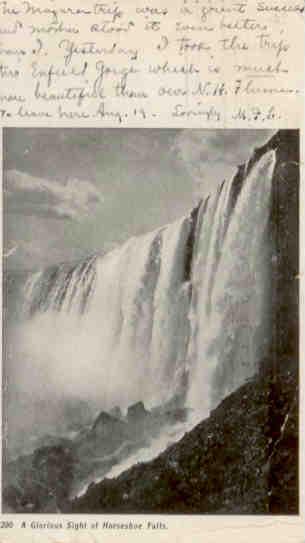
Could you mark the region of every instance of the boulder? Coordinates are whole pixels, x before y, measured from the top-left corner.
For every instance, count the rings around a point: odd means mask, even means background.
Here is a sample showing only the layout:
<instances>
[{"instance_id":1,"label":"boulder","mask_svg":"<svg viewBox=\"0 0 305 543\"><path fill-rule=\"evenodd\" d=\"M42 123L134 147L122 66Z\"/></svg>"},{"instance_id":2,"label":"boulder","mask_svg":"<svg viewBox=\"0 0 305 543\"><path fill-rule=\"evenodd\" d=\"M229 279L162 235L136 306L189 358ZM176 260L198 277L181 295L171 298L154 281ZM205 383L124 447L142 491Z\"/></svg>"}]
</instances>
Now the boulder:
<instances>
[{"instance_id":1,"label":"boulder","mask_svg":"<svg viewBox=\"0 0 305 543\"><path fill-rule=\"evenodd\" d=\"M143 421L148 415L149 417L149 411L146 410L142 401L140 401L128 407L127 418L128 422L132 422L132 423L136 422L139 423Z\"/></svg>"}]
</instances>

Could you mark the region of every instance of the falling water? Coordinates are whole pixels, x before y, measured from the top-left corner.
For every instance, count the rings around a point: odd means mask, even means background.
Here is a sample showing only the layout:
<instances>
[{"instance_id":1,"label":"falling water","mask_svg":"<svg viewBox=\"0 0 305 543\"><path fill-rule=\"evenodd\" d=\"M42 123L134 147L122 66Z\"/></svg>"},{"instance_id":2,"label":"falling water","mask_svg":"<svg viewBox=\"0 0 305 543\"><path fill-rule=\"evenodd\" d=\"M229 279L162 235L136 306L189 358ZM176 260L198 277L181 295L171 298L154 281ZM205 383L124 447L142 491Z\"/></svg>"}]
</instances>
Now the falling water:
<instances>
[{"instance_id":1,"label":"falling water","mask_svg":"<svg viewBox=\"0 0 305 543\"><path fill-rule=\"evenodd\" d=\"M193 324L189 347L189 359L190 383L188 401L201 415L205 415L222 399L256 373L258 362L266 352L270 336L271 310L268 295L270 284L271 243L268 237L268 224L270 213L272 179L275 162L275 154L270 150L254 167L249 175L245 178L234 208L230 208L233 199L229 197L234 190L234 178L228 184L223 184L208 202L202 221L194 259L193 278L193 297L191 307L193 318Z\"/></svg>"},{"instance_id":2,"label":"falling water","mask_svg":"<svg viewBox=\"0 0 305 543\"><path fill-rule=\"evenodd\" d=\"M17 331L14 339L15 383L18 391L40 399L47 397L72 397L91 402L99 409L109 409L117 405L125 409L133 402L143 400L148 407L157 405L169 399L178 383L176 378L184 362L187 347L189 295L184 279L185 257L184 253L192 222L189 216L145 236L131 239L121 247L102 257L96 256L73 267L64 265L35 273L28 280L25 286L24 319Z\"/></svg>"},{"instance_id":3,"label":"falling water","mask_svg":"<svg viewBox=\"0 0 305 543\"><path fill-rule=\"evenodd\" d=\"M91 403L95 409L108 409L116 405L125 408L132 403L141 400L149 407L164 403L178 393L182 378L188 375L187 405L193 408L202 417L223 398L255 373L258 363L267 348L270 335L270 307L268 295L271 251L268 230L272 179L276 155L271 151L262 156L248 174L245 167L229 182L225 182L207 199L201 203L198 214L193 214L144 236L133 238L120 247L104 256L95 256L73 266L64 265L35 273L28 280L25 286L24 319L15 332L10 350L10 385L16 392L15 397L34 402L49 400L52 406L61 398L75 398ZM12 405L12 418L16 415L16 405ZM37 417L37 409L33 408L31 415Z\"/></svg>"}]
</instances>

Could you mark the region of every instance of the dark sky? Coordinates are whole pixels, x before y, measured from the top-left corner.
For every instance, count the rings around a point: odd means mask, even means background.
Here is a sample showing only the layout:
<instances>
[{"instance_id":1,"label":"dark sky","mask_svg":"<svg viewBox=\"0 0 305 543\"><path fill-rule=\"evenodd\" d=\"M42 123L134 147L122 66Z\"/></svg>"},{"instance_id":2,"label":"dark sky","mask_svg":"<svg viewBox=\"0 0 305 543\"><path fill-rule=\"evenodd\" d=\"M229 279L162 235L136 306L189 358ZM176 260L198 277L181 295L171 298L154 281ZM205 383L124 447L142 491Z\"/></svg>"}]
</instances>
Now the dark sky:
<instances>
[{"instance_id":1,"label":"dark sky","mask_svg":"<svg viewBox=\"0 0 305 543\"><path fill-rule=\"evenodd\" d=\"M209 193L225 178L229 178L233 174L235 166L247 159L253 147L261 145L270 135L271 131L144 129L30 129L12 128L4 130L4 250L7 268L31 269L62 261L74 260L95 252L104 252L133 235L142 234L174 220L189 211L200 196Z\"/></svg>"}]
</instances>

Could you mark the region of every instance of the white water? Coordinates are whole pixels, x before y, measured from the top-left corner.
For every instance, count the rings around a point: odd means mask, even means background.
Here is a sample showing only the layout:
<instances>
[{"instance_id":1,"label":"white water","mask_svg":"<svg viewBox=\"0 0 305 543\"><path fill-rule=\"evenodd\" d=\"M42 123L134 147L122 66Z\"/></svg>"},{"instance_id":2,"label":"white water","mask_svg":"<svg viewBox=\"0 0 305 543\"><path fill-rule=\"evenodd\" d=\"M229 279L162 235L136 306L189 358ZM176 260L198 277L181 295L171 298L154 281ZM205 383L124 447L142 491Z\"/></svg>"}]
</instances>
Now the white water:
<instances>
[{"instance_id":1,"label":"white water","mask_svg":"<svg viewBox=\"0 0 305 543\"><path fill-rule=\"evenodd\" d=\"M272 178L275 162L275 155L273 151L265 155L255 166L245 181L226 229L225 224L229 214L228 203L232 182L226 184L210 199L202 221L193 272L193 288L192 313L194 322L189 345L190 384L188 402L200 415L205 415L222 399L252 376L257 371L257 364L266 351L270 334L270 310L268 295L270 281L270 268L271 248L268 236L268 224L270 211Z\"/></svg>"},{"instance_id":2,"label":"white water","mask_svg":"<svg viewBox=\"0 0 305 543\"><path fill-rule=\"evenodd\" d=\"M25 284L25 318L15 331L11 347L10 385L17 397L35 403L50 399L50 406L66 398L88 401L97 409L108 409L116 405L125 408L135 401L143 400L147 407L160 404L172 394L175 373L184 357L187 343L187 315L189 299L183 284L184 262L184 247L190 227L189 217L145 236L131 239L121 247L105 256L92 258L72 269L62 266L57 270L35 273ZM12 407L11 422L17 411L16 404Z\"/></svg>"},{"instance_id":3,"label":"white water","mask_svg":"<svg viewBox=\"0 0 305 543\"><path fill-rule=\"evenodd\" d=\"M19 425L42 425L35 407L38 401L49 401L48 418L57 417L56 405L66 398L88 401L96 409L108 409L116 405L124 407L142 399L148 408L171 398L179 390L180 378L188 371L189 377L187 404L196 410L198 418L208 415L210 409L233 390L254 374L268 344L270 308L268 304L268 291L270 271L270 249L268 235L271 187L275 156L272 151L262 157L244 181L235 205L232 210L233 180L225 183L201 206L197 219L190 277L185 276L187 245L191 229L191 219L187 217L147 235L131 239L121 247L102 257L96 256L70 269L65 265L54 271L41 271L31 276L25 287L25 318L14 332L10 353L10 386L21 407L20 417L14 400L9 400L12 405L8 423L13 431L15 418ZM32 403L33 409L27 408L27 421L24 416L24 407ZM153 444L152 451L160 449Z\"/></svg>"}]
</instances>

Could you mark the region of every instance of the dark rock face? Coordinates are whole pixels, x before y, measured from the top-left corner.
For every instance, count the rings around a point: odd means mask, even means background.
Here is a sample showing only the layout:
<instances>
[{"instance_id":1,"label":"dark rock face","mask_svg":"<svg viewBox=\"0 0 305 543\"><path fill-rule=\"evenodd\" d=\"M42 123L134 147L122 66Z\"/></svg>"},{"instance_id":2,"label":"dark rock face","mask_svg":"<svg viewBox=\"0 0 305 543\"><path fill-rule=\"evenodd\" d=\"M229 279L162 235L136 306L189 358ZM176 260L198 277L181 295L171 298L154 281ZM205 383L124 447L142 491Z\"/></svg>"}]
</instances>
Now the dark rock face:
<instances>
[{"instance_id":1,"label":"dark rock face","mask_svg":"<svg viewBox=\"0 0 305 543\"><path fill-rule=\"evenodd\" d=\"M85 496L73 502L72 511L76 513L94 512L139 513L174 513L265 514L269 513L296 514L298 510L297 487L297 454L298 449L297 426L297 406L295 400L298 376L290 369L286 369L274 382L272 375L261 376L248 383L225 399L212 413L210 417L184 436L182 440L168 449L152 462L135 466L116 479L104 481L89 488ZM276 413L270 426L270 409ZM269 397L273 388L273 398Z\"/></svg>"},{"instance_id":2,"label":"dark rock face","mask_svg":"<svg viewBox=\"0 0 305 543\"><path fill-rule=\"evenodd\" d=\"M274 175L271 226L275 249L274 278L272 295L274 318L273 342L274 360L281 359L281 356L289 353L295 356L295 360L298 361L298 335L299 283L298 279L299 267L299 142L298 133L291 130L278 132L278 140L276 149L277 159L277 165Z\"/></svg>"},{"instance_id":3,"label":"dark rock face","mask_svg":"<svg viewBox=\"0 0 305 543\"><path fill-rule=\"evenodd\" d=\"M25 512L31 513L42 512L50 512L69 511L69 506L68 499L73 477L74 457L70 447L65 447L58 445L56 446L44 447L36 450L34 454L27 457L21 457L15 462L10 464L10 468L14 473L11 474L11 483L14 476L15 484L11 484L4 489L3 497L4 503L4 511Z\"/></svg>"},{"instance_id":4,"label":"dark rock face","mask_svg":"<svg viewBox=\"0 0 305 543\"><path fill-rule=\"evenodd\" d=\"M102 411L98 416L94 423L92 427L92 433L94 433L105 437L109 437L111 433L115 432L116 430L120 431L120 430L124 431L125 424L119 419L104 411Z\"/></svg>"},{"instance_id":5,"label":"dark rock face","mask_svg":"<svg viewBox=\"0 0 305 543\"><path fill-rule=\"evenodd\" d=\"M90 430L79 434L74 443L74 449L79 460L79 464L90 462L93 457L101 456L110 454L126 440L128 439L128 427L125 421L122 421L114 417L103 411L98 416Z\"/></svg>"},{"instance_id":6,"label":"dark rock face","mask_svg":"<svg viewBox=\"0 0 305 543\"><path fill-rule=\"evenodd\" d=\"M57 436L47 435L37 441L37 447L32 454L18 457L16 461L6 462L3 480L4 491L3 496L4 512L70 512L69 498L71 493L75 495L95 477L99 479L106 475L112 467L143 446L147 446L151 438L159 435L163 427L187 420L187 409L172 409L168 406L153 412L147 411L141 401L129 407L127 418L118 418L104 411L101 412L90 427L83 427L72 440L62 439ZM58 469L60 461L66 471L63 476Z\"/></svg>"},{"instance_id":7,"label":"dark rock face","mask_svg":"<svg viewBox=\"0 0 305 543\"><path fill-rule=\"evenodd\" d=\"M190 281L191 275L193 256L195 240L196 229L199 211L202 203L202 201L200 201L197 206L191 211L190 218L190 230L186 245L185 257L184 270L184 281Z\"/></svg>"},{"instance_id":8,"label":"dark rock face","mask_svg":"<svg viewBox=\"0 0 305 543\"><path fill-rule=\"evenodd\" d=\"M145 408L143 402L140 401L132 405L128 408L127 417L129 421L136 422L142 422L148 414L148 412Z\"/></svg>"},{"instance_id":9,"label":"dark rock face","mask_svg":"<svg viewBox=\"0 0 305 543\"><path fill-rule=\"evenodd\" d=\"M298 377L296 370L296 365L293 358L283 356L280 361L281 365L277 373L270 372L268 404L268 421L267 430L270 443L269 448L268 469L268 486L270 494L269 506L270 512L277 514L298 514L298 498L299 492L298 483L299 475L298 442L299 411L298 406L299 402Z\"/></svg>"}]
</instances>

